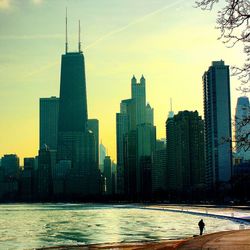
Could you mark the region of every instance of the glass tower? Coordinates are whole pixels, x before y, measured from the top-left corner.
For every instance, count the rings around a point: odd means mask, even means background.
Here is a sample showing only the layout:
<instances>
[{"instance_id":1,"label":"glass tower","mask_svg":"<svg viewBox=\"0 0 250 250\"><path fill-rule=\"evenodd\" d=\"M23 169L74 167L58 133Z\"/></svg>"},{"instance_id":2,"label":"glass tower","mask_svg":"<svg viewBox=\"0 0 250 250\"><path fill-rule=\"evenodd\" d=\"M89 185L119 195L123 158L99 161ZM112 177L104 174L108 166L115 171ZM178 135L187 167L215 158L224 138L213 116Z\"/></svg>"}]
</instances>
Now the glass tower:
<instances>
[{"instance_id":1,"label":"glass tower","mask_svg":"<svg viewBox=\"0 0 250 250\"><path fill-rule=\"evenodd\" d=\"M61 59L60 97L59 109L58 126L57 162L64 161L66 160L71 162L71 170L66 182L66 191L70 194L81 196L97 193L99 191L98 182L98 166L96 150L98 143L95 139L94 133L88 129L87 97L86 92L85 64L84 60L84 56L81 50L80 35L80 22L79 25L79 45L78 52L68 52L67 35L66 31L66 50Z\"/></svg>"},{"instance_id":2,"label":"glass tower","mask_svg":"<svg viewBox=\"0 0 250 250\"><path fill-rule=\"evenodd\" d=\"M244 96L238 98L237 103L235 115L235 131L236 149L237 157L241 158L244 161L249 161L250 159L250 151L248 145L249 144L244 141L248 141L248 134L250 130L250 126L248 121L250 113L250 108L249 101L248 97Z\"/></svg>"},{"instance_id":3,"label":"glass tower","mask_svg":"<svg viewBox=\"0 0 250 250\"><path fill-rule=\"evenodd\" d=\"M40 121L39 119L40 125L40 134L39 132L40 138L39 136L40 142L40 150L44 145L48 146L50 150L56 150L57 148L57 140L58 118L59 102L59 98L55 97L50 97L52 98L40 98Z\"/></svg>"},{"instance_id":4,"label":"glass tower","mask_svg":"<svg viewBox=\"0 0 250 250\"><path fill-rule=\"evenodd\" d=\"M225 65L223 61L214 61L207 71L203 74L203 92L205 128L204 135L205 133L205 155L206 177L206 183L210 188L215 187L216 184L228 182L231 178L232 164L232 149L230 139L231 141L231 118L230 95L230 87L229 66Z\"/></svg>"},{"instance_id":5,"label":"glass tower","mask_svg":"<svg viewBox=\"0 0 250 250\"><path fill-rule=\"evenodd\" d=\"M58 160L71 160L72 164L72 168L80 168L83 163L84 145L84 135L87 130L87 110L86 87L85 73L84 56L82 52L78 52L70 53L66 52L62 57L61 64L60 96L58 125L58 149L57 156Z\"/></svg>"}]
</instances>

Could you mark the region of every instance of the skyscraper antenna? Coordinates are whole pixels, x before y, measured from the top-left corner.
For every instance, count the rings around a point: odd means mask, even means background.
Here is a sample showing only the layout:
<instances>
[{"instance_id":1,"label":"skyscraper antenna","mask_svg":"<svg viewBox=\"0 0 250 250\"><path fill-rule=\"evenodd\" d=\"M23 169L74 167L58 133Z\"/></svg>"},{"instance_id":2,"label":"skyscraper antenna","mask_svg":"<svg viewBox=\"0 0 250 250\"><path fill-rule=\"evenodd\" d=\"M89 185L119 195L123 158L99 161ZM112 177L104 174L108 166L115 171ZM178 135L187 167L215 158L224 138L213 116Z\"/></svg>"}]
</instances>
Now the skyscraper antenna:
<instances>
[{"instance_id":1,"label":"skyscraper antenna","mask_svg":"<svg viewBox=\"0 0 250 250\"><path fill-rule=\"evenodd\" d=\"M79 52L81 52L81 39L80 34L81 36L81 32L80 19L79 21L79 35L78 48Z\"/></svg>"},{"instance_id":2,"label":"skyscraper antenna","mask_svg":"<svg viewBox=\"0 0 250 250\"><path fill-rule=\"evenodd\" d=\"M170 98L170 110L172 113L172 98Z\"/></svg>"},{"instance_id":3,"label":"skyscraper antenna","mask_svg":"<svg viewBox=\"0 0 250 250\"><path fill-rule=\"evenodd\" d=\"M65 53L68 53L68 36L67 23L67 6L66 9L66 18L65 23L66 21L65 25L66 23L66 34L65 41L66 39L65 44Z\"/></svg>"}]
</instances>

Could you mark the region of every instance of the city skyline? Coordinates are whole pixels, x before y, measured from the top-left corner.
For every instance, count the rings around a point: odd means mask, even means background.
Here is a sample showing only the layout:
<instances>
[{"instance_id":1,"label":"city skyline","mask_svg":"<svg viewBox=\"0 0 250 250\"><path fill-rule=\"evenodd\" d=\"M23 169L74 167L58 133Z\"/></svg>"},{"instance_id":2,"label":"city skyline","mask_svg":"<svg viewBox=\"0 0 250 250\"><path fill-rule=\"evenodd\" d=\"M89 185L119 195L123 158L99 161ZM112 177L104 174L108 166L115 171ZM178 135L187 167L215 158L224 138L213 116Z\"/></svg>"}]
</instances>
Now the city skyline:
<instances>
[{"instance_id":1,"label":"city skyline","mask_svg":"<svg viewBox=\"0 0 250 250\"><path fill-rule=\"evenodd\" d=\"M238 55L240 48L228 49L217 39L219 33L214 28L215 24L214 19L216 12L205 13L182 1L177 1L173 3L169 1L157 1L157 3L140 1L133 6L131 1L117 5L110 1L111 7L104 6L106 11L101 11L102 3L98 1L88 1L84 4L66 0L63 5L56 1L26 1L22 6L16 1L3 1L10 3L9 7L0 2L0 20L6 24L7 29L0 28L0 36L2 59L1 71L2 77L0 105L1 116L0 131L0 155L11 153L16 153L20 158L37 155L39 134L39 117L38 110L40 97L59 96L59 58L64 48L64 31L65 5L69 10L69 50L77 49L77 36L71 32L77 33L77 22L80 17L83 24L83 44L82 48L86 57L86 71L88 86L89 117L96 117L100 123L100 138L109 151L112 159L116 159L115 126L115 113L119 111L119 101L129 95L130 89L128 83L132 74L139 75L144 74L147 79L148 90L147 94L155 114L155 124L157 128L157 138L165 137L165 122L169 109L169 98L173 98L173 109L176 113L182 110L198 110L202 115L202 83L201 76L211 61L223 59L228 65L241 64ZM233 117L236 98L240 93L234 90L240 84L235 78L231 78L232 100L231 108ZM117 23L103 21L108 15L112 15ZM30 19L36 15L35 29L31 27ZM10 22L14 15L17 19L22 17L22 22L18 23ZM92 12L95 17L99 13L99 20L95 21L87 11ZM170 11L179 12L181 18L177 19ZM41 13L51 7L46 16L46 21ZM29 18L24 16L28 10L32 11ZM44 21L52 23L51 27L44 25ZM200 20L202 24L197 24L196 17ZM183 28L189 24L188 31ZM95 4L99 4L99 8L94 8ZM99 29L102 22L103 30ZM23 65L19 62L23 58Z\"/></svg>"}]
</instances>

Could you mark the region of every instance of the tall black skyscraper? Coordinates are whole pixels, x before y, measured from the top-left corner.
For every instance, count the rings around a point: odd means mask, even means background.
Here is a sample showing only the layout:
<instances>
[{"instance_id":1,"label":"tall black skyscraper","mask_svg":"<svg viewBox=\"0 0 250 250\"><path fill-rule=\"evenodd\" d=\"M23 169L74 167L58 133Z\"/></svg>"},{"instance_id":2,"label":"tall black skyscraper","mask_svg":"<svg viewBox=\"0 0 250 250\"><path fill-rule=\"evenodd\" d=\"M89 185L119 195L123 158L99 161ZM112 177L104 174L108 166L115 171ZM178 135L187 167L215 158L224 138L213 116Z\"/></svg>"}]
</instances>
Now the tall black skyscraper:
<instances>
[{"instance_id":1,"label":"tall black skyscraper","mask_svg":"<svg viewBox=\"0 0 250 250\"><path fill-rule=\"evenodd\" d=\"M204 123L197 111L181 111L176 115L170 114L166 122L167 145L166 149L167 154L166 177L167 190L175 194L179 192L189 193L204 187L205 181L204 152Z\"/></svg>"},{"instance_id":2,"label":"tall black skyscraper","mask_svg":"<svg viewBox=\"0 0 250 250\"><path fill-rule=\"evenodd\" d=\"M82 151L84 134L87 130L87 107L86 88L85 69L84 56L80 47L80 31L79 34L79 52L68 52L67 29L67 16L66 18L66 35L65 54L62 55L61 62L60 94L60 96L58 126L58 152L57 156L58 160L72 160L72 168L78 168L80 159L83 158L83 149Z\"/></svg>"},{"instance_id":3,"label":"tall black skyscraper","mask_svg":"<svg viewBox=\"0 0 250 250\"><path fill-rule=\"evenodd\" d=\"M79 45L78 52L68 52L67 31L67 16L66 19L66 47L65 54L62 55L61 64L60 96L58 126L58 137L57 162L64 160L71 160L71 171L68 183L68 190L69 194L83 195L87 194L90 187L96 180L93 175L93 170L95 174L97 169L94 163L97 165L97 160L95 156L95 145L91 145L94 139L92 132L88 131L87 101L86 92L85 65L83 52L81 51L80 34L80 22L79 25Z\"/></svg>"},{"instance_id":4,"label":"tall black skyscraper","mask_svg":"<svg viewBox=\"0 0 250 250\"><path fill-rule=\"evenodd\" d=\"M227 65L222 61L213 61L212 64L203 76L203 91L204 95L203 99L204 103L204 112L205 128L204 132L205 136L205 155L206 177L206 183L209 189L217 186L217 184L224 184L230 181L232 169L232 147L231 142L227 141L232 138L231 133L231 115L230 92L230 77L229 66Z\"/></svg>"}]
</instances>

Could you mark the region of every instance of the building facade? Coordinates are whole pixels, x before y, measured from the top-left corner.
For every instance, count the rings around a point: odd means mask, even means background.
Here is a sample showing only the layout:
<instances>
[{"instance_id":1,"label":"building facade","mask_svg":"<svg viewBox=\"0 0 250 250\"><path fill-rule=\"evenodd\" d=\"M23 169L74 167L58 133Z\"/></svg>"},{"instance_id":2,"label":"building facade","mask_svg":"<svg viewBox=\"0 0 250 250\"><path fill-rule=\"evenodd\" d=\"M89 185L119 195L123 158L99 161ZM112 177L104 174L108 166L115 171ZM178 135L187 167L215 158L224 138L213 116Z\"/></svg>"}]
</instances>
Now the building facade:
<instances>
[{"instance_id":1,"label":"building facade","mask_svg":"<svg viewBox=\"0 0 250 250\"><path fill-rule=\"evenodd\" d=\"M68 196L80 198L92 194L97 194L99 190L98 162L97 147L98 142L93 133L97 133L96 128L93 128L94 132L88 129L87 95L86 90L85 63L84 55L81 50L80 41L79 42L79 48L78 52L68 52L66 41L66 52L62 55L61 64L60 93L58 127L57 163L63 160L71 161L71 168L70 173L66 181L66 191Z\"/></svg>"},{"instance_id":2,"label":"building facade","mask_svg":"<svg viewBox=\"0 0 250 250\"><path fill-rule=\"evenodd\" d=\"M136 111L136 125L141 124L145 122L146 114L146 108L145 110L146 104L146 82L144 77L143 74L139 82L137 82L137 80L134 75L131 80L131 96L134 101L135 99Z\"/></svg>"},{"instance_id":3,"label":"building facade","mask_svg":"<svg viewBox=\"0 0 250 250\"><path fill-rule=\"evenodd\" d=\"M102 173L103 173L104 169L103 168L104 161L106 154L106 149L105 147L102 143L102 141L99 146L99 168Z\"/></svg>"},{"instance_id":4,"label":"building facade","mask_svg":"<svg viewBox=\"0 0 250 250\"><path fill-rule=\"evenodd\" d=\"M131 98L122 101L120 105L120 113L116 113L116 124L117 154L117 181L118 193L124 193L129 196L132 197L149 194L151 194L152 188L152 174L153 154L155 147L156 133L156 129L153 125L153 110L148 103L146 107L146 81L143 75L138 83L134 75L131 80Z\"/></svg>"},{"instance_id":5,"label":"building facade","mask_svg":"<svg viewBox=\"0 0 250 250\"><path fill-rule=\"evenodd\" d=\"M155 152L153 156L152 178L152 189L153 193L158 193L166 191L167 179L167 172L166 159L167 161L166 154L166 145L165 141L159 140L157 140L156 143L156 147Z\"/></svg>"},{"instance_id":6,"label":"building facade","mask_svg":"<svg viewBox=\"0 0 250 250\"><path fill-rule=\"evenodd\" d=\"M205 155L206 177L207 188L213 188L218 184L227 183L230 181L232 172L232 149L231 140L232 136L231 129L231 115L230 92L230 81L229 66L225 65L223 61L214 61L207 71L203 74L203 91L205 130L204 129L205 137Z\"/></svg>"},{"instance_id":7,"label":"building facade","mask_svg":"<svg viewBox=\"0 0 250 250\"><path fill-rule=\"evenodd\" d=\"M96 154L95 152L96 156L95 155L97 162L96 164L99 165L99 123L98 119L88 119L88 129L93 132L94 138L95 136L95 140Z\"/></svg>"},{"instance_id":8,"label":"building facade","mask_svg":"<svg viewBox=\"0 0 250 250\"><path fill-rule=\"evenodd\" d=\"M16 178L18 177L19 169L19 157L15 154L6 154L8 155L4 155L1 160L1 167L3 170L4 176L7 178Z\"/></svg>"},{"instance_id":9,"label":"building facade","mask_svg":"<svg viewBox=\"0 0 250 250\"><path fill-rule=\"evenodd\" d=\"M124 194L124 138L125 136L128 132L128 114L126 113L116 113L116 135L117 163L117 193L120 194Z\"/></svg>"},{"instance_id":10,"label":"building facade","mask_svg":"<svg viewBox=\"0 0 250 250\"><path fill-rule=\"evenodd\" d=\"M249 101L248 97L244 96L238 98L237 103L235 115L235 126L236 156L237 158L244 162L250 160L250 155L248 134L250 130L249 118L250 116L250 108Z\"/></svg>"},{"instance_id":11,"label":"building facade","mask_svg":"<svg viewBox=\"0 0 250 250\"><path fill-rule=\"evenodd\" d=\"M56 150L57 148L57 136L58 122L59 102L59 98L55 97L52 97L48 98L40 98L40 117L39 121L40 127L39 125L40 132L39 141L40 149L44 146L42 145L46 145L52 150Z\"/></svg>"},{"instance_id":12,"label":"building facade","mask_svg":"<svg viewBox=\"0 0 250 250\"><path fill-rule=\"evenodd\" d=\"M52 172L51 163L51 157L49 149L46 144L39 150L38 163L38 167L36 179L36 185L38 198L41 200L49 200L52 198L53 194Z\"/></svg>"},{"instance_id":13,"label":"building facade","mask_svg":"<svg viewBox=\"0 0 250 250\"><path fill-rule=\"evenodd\" d=\"M166 171L167 181L167 187L168 191L189 192L200 188L204 188L205 182L204 148L204 124L197 111L182 111L172 117L168 118L166 123L167 143L167 167Z\"/></svg>"},{"instance_id":14,"label":"building facade","mask_svg":"<svg viewBox=\"0 0 250 250\"><path fill-rule=\"evenodd\" d=\"M110 195L112 194L112 168L110 156L106 156L104 160L104 172L103 172L105 180L105 194Z\"/></svg>"}]
</instances>

